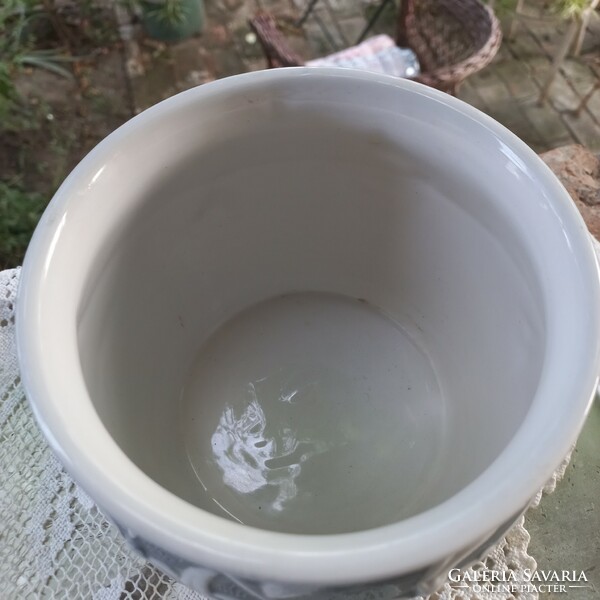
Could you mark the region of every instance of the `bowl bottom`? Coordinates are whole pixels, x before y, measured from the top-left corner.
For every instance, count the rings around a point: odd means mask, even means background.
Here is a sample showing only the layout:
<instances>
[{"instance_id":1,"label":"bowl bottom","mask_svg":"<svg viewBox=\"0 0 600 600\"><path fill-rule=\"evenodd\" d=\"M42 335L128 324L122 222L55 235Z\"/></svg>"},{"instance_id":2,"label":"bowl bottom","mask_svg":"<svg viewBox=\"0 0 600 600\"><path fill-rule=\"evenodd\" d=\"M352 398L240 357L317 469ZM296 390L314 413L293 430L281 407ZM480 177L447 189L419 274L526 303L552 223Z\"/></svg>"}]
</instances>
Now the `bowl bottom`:
<instances>
[{"instance_id":1,"label":"bowl bottom","mask_svg":"<svg viewBox=\"0 0 600 600\"><path fill-rule=\"evenodd\" d=\"M218 328L199 351L182 393L182 425L187 453L198 490L198 504L208 510L247 525L289 533L328 534L361 530L395 522L431 506L431 493L442 465L446 428L446 404L430 358L415 341L417 335L365 301L327 293L295 293L272 298L245 310Z\"/></svg>"}]
</instances>

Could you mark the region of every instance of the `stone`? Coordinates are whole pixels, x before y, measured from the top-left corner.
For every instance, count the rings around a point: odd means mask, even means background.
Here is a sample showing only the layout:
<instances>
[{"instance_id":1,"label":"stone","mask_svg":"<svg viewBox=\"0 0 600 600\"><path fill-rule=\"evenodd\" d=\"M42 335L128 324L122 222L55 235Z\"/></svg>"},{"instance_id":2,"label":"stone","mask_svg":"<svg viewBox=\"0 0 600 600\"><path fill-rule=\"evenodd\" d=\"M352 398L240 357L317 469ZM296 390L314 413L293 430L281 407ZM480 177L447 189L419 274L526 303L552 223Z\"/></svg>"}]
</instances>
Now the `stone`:
<instances>
[{"instance_id":1,"label":"stone","mask_svg":"<svg viewBox=\"0 0 600 600\"><path fill-rule=\"evenodd\" d=\"M539 90L532 80L528 69L520 60L511 60L500 63L495 66L495 72L502 80L514 98L527 98L539 96Z\"/></svg>"},{"instance_id":2,"label":"stone","mask_svg":"<svg viewBox=\"0 0 600 600\"><path fill-rule=\"evenodd\" d=\"M541 155L542 159L553 171L561 181L575 202L583 217L590 231L596 238L600 240L600 159L588 149L580 145L569 145L552 150Z\"/></svg>"},{"instance_id":3,"label":"stone","mask_svg":"<svg viewBox=\"0 0 600 600\"><path fill-rule=\"evenodd\" d=\"M590 67L580 59L572 58L568 58L561 64L561 71L575 91L581 96L583 96L597 80L597 77Z\"/></svg>"},{"instance_id":4,"label":"stone","mask_svg":"<svg viewBox=\"0 0 600 600\"><path fill-rule=\"evenodd\" d=\"M469 79L475 86L479 95L483 100L487 106L491 108L510 99L512 95L506 85L494 71L490 70L484 71Z\"/></svg>"},{"instance_id":5,"label":"stone","mask_svg":"<svg viewBox=\"0 0 600 600\"><path fill-rule=\"evenodd\" d=\"M600 88L596 88L592 93L587 102L587 109L595 120L600 124ZM592 89L590 86L590 91Z\"/></svg>"},{"instance_id":6,"label":"stone","mask_svg":"<svg viewBox=\"0 0 600 600\"><path fill-rule=\"evenodd\" d=\"M580 103L581 99L575 92L572 87L566 79L563 74L559 72L555 78L549 93L548 100L557 110L562 112L567 111L572 111L576 110ZM539 84L543 84L545 78L542 78ZM537 79L537 75L533 76Z\"/></svg>"},{"instance_id":7,"label":"stone","mask_svg":"<svg viewBox=\"0 0 600 600\"><path fill-rule=\"evenodd\" d=\"M525 58L522 57L519 59L528 70L538 81L538 83L543 82L544 78L548 73L551 66L551 60L547 56L538 54L538 55Z\"/></svg>"},{"instance_id":8,"label":"stone","mask_svg":"<svg viewBox=\"0 0 600 600\"><path fill-rule=\"evenodd\" d=\"M531 24L531 31L537 42L545 53L553 58L560 43L561 43L566 33L568 23L562 19L553 23L541 21Z\"/></svg>"},{"instance_id":9,"label":"stone","mask_svg":"<svg viewBox=\"0 0 600 600\"><path fill-rule=\"evenodd\" d=\"M458 97L462 100L481 110L485 110L485 104L474 86L470 84L468 80L463 82L458 91Z\"/></svg>"},{"instance_id":10,"label":"stone","mask_svg":"<svg viewBox=\"0 0 600 600\"><path fill-rule=\"evenodd\" d=\"M523 59L531 57L536 57L543 53L541 46L533 35L527 31L519 31L519 33L514 39L505 41L504 43L514 58Z\"/></svg>"},{"instance_id":11,"label":"stone","mask_svg":"<svg viewBox=\"0 0 600 600\"><path fill-rule=\"evenodd\" d=\"M335 14L341 17L349 17L356 16L360 8L360 4L354 0L329 0L332 10L335 11ZM372 5L378 6L378 2L371 2ZM366 2L361 4L367 4Z\"/></svg>"},{"instance_id":12,"label":"stone","mask_svg":"<svg viewBox=\"0 0 600 600\"><path fill-rule=\"evenodd\" d=\"M588 53L597 53L599 49L598 45L600 38L600 15L598 11L594 11L591 16L583 42L581 53L584 55Z\"/></svg>"},{"instance_id":13,"label":"stone","mask_svg":"<svg viewBox=\"0 0 600 600\"><path fill-rule=\"evenodd\" d=\"M563 118L567 126L572 132L578 142L596 152L600 152L600 128L595 120L589 112L584 110L580 115L573 114L567 112L563 114Z\"/></svg>"},{"instance_id":14,"label":"stone","mask_svg":"<svg viewBox=\"0 0 600 600\"><path fill-rule=\"evenodd\" d=\"M223 3L226 9L230 11L234 11L238 9L243 4L243 0L223 0Z\"/></svg>"},{"instance_id":15,"label":"stone","mask_svg":"<svg viewBox=\"0 0 600 600\"><path fill-rule=\"evenodd\" d=\"M339 22L340 27L347 41L349 46L355 45L366 25L365 19L361 17L345 18Z\"/></svg>"},{"instance_id":16,"label":"stone","mask_svg":"<svg viewBox=\"0 0 600 600\"><path fill-rule=\"evenodd\" d=\"M565 125L559 113L546 107L540 106L534 98L534 101L525 103L521 106L523 112L539 134L540 139L549 147L562 146L568 144L572 144L576 141Z\"/></svg>"}]
</instances>

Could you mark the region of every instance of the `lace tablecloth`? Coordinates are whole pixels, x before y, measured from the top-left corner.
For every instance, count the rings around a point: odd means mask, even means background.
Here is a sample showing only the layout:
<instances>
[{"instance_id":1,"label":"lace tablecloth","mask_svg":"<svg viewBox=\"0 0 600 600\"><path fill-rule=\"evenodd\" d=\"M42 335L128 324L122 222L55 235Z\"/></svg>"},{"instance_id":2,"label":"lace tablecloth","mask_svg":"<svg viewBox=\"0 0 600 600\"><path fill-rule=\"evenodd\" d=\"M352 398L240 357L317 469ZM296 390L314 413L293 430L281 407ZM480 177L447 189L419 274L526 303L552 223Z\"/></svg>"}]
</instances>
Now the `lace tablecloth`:
<instances>
[{"instance_id":1,"label":"lace tablecloth","mask_svg":"<svg viewBox=\"0 0 600 600\"><path fill-rule=\"evenodd\" d=\"M76 600L197 600L205 597L175 582L129 549L117 530L65 472L51 451L36 424L20 383L14 334L15 306L19 269L0 271L0 598L4 600L32 600L44 598ZM528 553L529 536L522 517L511 531L489 554L485 561L474 565L472 569L514 570L518 579L522 579L524 569L536 569L536 561ZM448 582L429 600L464 600L485 599L469 588L453 588ZM567 458L543 491L551 492L568 464ZM518 594L518 600L534 600L538 598L537 591ZM517 600L511 593L494 593L494 600ZM533 505L541 498L541 491Z\"/></svg>"}]
</instances>

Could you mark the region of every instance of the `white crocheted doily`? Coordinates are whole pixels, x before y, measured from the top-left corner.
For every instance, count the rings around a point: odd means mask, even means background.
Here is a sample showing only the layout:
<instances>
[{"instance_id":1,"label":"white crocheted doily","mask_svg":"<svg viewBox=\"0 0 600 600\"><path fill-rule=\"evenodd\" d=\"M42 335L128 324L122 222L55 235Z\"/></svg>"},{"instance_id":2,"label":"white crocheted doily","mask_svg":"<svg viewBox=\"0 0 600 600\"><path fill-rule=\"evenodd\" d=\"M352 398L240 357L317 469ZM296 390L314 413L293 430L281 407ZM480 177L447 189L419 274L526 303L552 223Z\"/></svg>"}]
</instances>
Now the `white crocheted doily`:
<instances>
[{"instance_id":1,"label":"white crocheted doily","mask_svg":"<svg viewBox=\"0 0 600 600\"><path fill-rule=\"evenodd\" d=\"M0 271L0 578L1 598L16 600L46 598L71 600L78 599L105 600L199 600L205 597L175 582L131 551L114 526L110 524L88 496L70 479L50 450L34 420L20 383L14 335L14 306L20 269ZM530 538L522 517L504 539L491 551L486 560L473 566L471 571L485 568L503 571L513 570L521 581L524 569L536 569L536 561L526 552ZM429 600L463 600L486 599L485 594L479 596L468 588L453 588L447 583ZM569 463L567 459L544 490L552 491ZM517 600L514 595L495 592L494 600ZM520 593L518 600L533 600L538 598L537 593Z\"/></svg>"}]
</instances>

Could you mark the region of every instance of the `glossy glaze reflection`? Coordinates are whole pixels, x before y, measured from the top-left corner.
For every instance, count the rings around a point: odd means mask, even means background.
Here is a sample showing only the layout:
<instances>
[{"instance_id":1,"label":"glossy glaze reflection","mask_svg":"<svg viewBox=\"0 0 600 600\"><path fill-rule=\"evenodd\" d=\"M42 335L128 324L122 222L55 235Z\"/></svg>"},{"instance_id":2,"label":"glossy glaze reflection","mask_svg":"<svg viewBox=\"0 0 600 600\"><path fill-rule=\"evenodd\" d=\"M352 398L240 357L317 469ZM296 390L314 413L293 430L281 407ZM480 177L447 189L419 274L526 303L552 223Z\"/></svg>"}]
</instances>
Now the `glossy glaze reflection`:
<instances>
[{"instance_id":1,"label":"glossy glaze reflection","mask_svg":"<svg viewBox=\"0 0 600 600\"><path fill-rule=\"evenodd\" d=\"M305 533L344 532L381 525L407 516L427 505L427 490L435 476L444 441L444 403L430 359L397 323L363 301L332 294L304 293L277 297L250 308L220 327L202 347L183 395L183 413L189 459L202 491L213 500L209 509L240 522L269 529Z\"/></svg>"}]
</instances>

